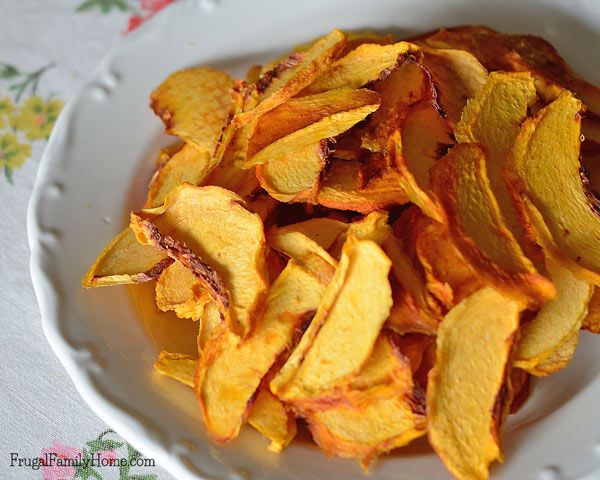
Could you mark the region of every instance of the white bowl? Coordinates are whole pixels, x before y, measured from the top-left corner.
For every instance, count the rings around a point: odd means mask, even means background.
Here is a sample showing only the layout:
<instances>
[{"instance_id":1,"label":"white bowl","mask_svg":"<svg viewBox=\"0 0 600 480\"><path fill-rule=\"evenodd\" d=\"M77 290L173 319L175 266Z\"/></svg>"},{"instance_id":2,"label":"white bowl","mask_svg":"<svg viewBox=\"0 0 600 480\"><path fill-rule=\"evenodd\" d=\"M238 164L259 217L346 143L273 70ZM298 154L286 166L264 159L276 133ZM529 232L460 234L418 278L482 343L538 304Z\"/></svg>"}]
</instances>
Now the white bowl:
<instances>
[{"instance_id":1,"label":"white bowl","mask_svg":"<svg viewBox=\"0 0 600 480\"><path fill-rule=\"evenodd\" d=\"M40 168L28 218L32 278L40 306L45 334L82 396L98 414L130 442L179 478L241 479L260 478L282 479L365 478L354 461L326 458L308 443L296 442L280 456L266 451L266 441L253 431L244 431L236 441L218 449L207 441L192 392L184 386L157 375L152 368L159 346L174 347L175 340L150 335L133 305L127 286L86 291L79 287L82 275L106 242L126 225L128 211L140 207L158 147L166 143L161 124L148 107L148 93L172 71L194 64L209 64L241 76L248 66L266 60L294 45L333 29L373 29L407 35L456 24L485 24L503 31L537 34L551 41L574 68L592 82L600 83L600 10L596 1L473 1L372 0L363 2L346 0L260 1L179 1L138 30L130 35L102 61L80 93L70 102L57 123ZM509 422L504 438L506 463L493 469L494 479L575 479L589 474L600 466L600 339L584 334L574 362L564 371L538 384L523 410ZM441 463L422 440L414 446L380 460L372 469L373 477L384 479L449 479Z\"/></svg>"}]
</instances>

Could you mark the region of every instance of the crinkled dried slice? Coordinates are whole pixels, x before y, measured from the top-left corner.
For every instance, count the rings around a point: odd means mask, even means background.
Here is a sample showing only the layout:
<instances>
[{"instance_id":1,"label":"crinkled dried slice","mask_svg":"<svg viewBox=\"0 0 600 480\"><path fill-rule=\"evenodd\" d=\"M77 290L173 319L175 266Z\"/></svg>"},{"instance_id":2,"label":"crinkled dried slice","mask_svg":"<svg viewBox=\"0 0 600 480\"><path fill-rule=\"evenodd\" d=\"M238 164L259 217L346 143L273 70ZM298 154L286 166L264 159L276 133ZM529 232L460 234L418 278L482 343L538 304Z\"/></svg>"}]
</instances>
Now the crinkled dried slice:
<instances>
[{"instance_id":1,"label":"crinkled dried slice","mask_svg":"<svg viewBox=\"0 0 600 480\"><path fill-rule=\"evenodd\" d=\"M298 345L288 360L270 383L271 391L284 400L300 400L316 398L345 382L361 369L372 350L380 330L389 313L392 301L388 278L391 262L380 247L371 240L359 240L349 237L337 268L314 318Z\"/></svg>"},{"instance_id":2,"label":"crinkled dried slice","mask_svg":"<svg viewBox=\"0 0 600 480\"><path fill-rule=\"evenodd\" d=\"M448 116L448 120L453 128L459 122L463 109L470 98L474 97L487 81L488 73L475 56L465 50L439 49L425 47L421 49L422 54L421 63L430 71L439 96L439 103Z\"/></svg>"},{"instance_id":3,"label":"crinkled dried slice","mask_svg":"<svg viewBox=\"0 0 600 480\"><path fill-rule=\"evenodd\" d=\"M381 247L391 233L391 228L388 224L388 212L384 211L376 211L368 214L362 218L351 223L344 229L340 232L334 243L330 245L329 250L334 258L340 258L343 247L348 237L351 236L359 240L372 240Z\"/></svg>"},{"instance_id":4,"label":"crinkled dried slice","mask_svg":"<svg viewBox=\"0 0 600 480\"><path fill-rule=\"evenodd\" d=\"M375 83L372 88L381 96L381 107L369 117L363 136L363 147L375 152L385 152L389 135L396 130L408 107L412 104L422 100L434 100L436 94L430 73L411 56L396 68L387 78Z\"/></svg>"},{"instance_id":5,"label":"crinkled dried slice","mask_svg":"<svg viewBox=\"0 0 600 480\"><path fill-rule=\"evenodd\" d=\"M573 97L570 92L564 91L555 101L524 122L514 144L509 158L507 175L515 191L514 196L518 201L523 193L539 211L553 238L562 253L581 266L597 274L600 273L600 219L598 203L580 173L580 120L581 102Z\"/></svg>"},{"instance_id":6,"label":"crinkled dried slice","mask_svg":"<svg viewBox=\"0 0 600 480\"><path fill-rule=\"evenodd\" d=\"M82 280L82 286L87 288L112 285L142 283L158 277L165 268L174 261L152 246L143 245L138 242L133 231L128 228L117 234L99 255Z\"/></svg>"},{"instance_id":7,"label":"crinkled dried slice","mask_svg":"<svg viewBox=\"0 0 600 480\"><path fill-rule=\"evenodd\" d=\"M161 273L156 284L156 303L159 309L163 311L174 311L179 318L188 318L194 320L198 320L202 318L205 306L211 299L202 282L199 281L189 269L179 262L175 261Z\"/></svg>"},{"instance_id":8,"label":"crinkled dried slice","mask_svg":"<svg viewBox=\"0 0 600 480\"><path fill-rule=\"evenodd\" d=\"M294 415L286 410L284 405L272 394L267 389L261 388L258 393L250 409L248 423L263 435L271 441L268 449L273 452L277 453L282 451L293 439L297 432L296 421Z\"/></svg>"},{"instance_id":9,"label":"crinkled dried slice","mask_svg":"<svg viewBox=\"0 0 600 480\"><path fill-rule=\"evenodd\" d=\"M535 317L523 325L520 330L521 334L515 348L515 353L513 362L515 366L530 372L552 355L573 333L579 330L588 310L588 304L592 296L594 287L589 282L579 279L573 272L548 254L546 261L550 276L557 289L557 296L543 305Z\"/></svg>"},{"instance_id":10,"label":"crinkled dried slice","mask_svg":"<svg viewBox=\"0 0 600 480\"><path fill-rule=\"evenodd\" d=\"M408 399L398 396L374 400L366 406L359 408L351 406L338 405L326 410L307 413L306 417L314 440L324 452L328 456L336 455L345 458L357 458L365 470L381 454L403 446L426 433L425 417L419 413Z\"/></svg>"},{"instance_id":11,"label":"crinkled dried slice","mask_svg":"<svg viewBox=\"0 0 600 480\"><path fill-rule=\"evenodd\" d=\"M292 150L276 157L262 164L255 167L255 173L261 187L269 193L269 195L281 202L298 202L315 203L322 177L322 173L326 166L330 153L329 140L322 140L298 150Z\"/></svg>"},{"instance_id":12,"label":"crinkled dried slice","mask_svg":"<svg viewBox=\"0 0 600 480\"><path fill-rule=\"evenodd\" d=\"M522 71L530 71L536 77L544 80L548 83L555 83L576 93L583 101L596 115L600 115L600 89L577 76L566 63L550 43L539 37L531 35L513 35L503 34L486 27L457 27L449 29L442 29L425 39L428 45L440 48L450 48L466 50L475 55L482 64L489 70Z\"/></svg>"},{"instance_id":13,"label":"crinkled dried slice","mask_svg":"<svg viewBox=\"0 0 600 480\"><path fill-rule=\"evenodd\" d=\"M247 414L253 397L262 379L271 368L277 358L291 343L295 329L312 316L317 308L325 291L325 284L308 273L294 260L290 260L284 270L275 281L270 289L263 315L257 322L252 332L244 341L226 328L221 328L217 335L213 334L203 349L197 378L196 395L200 405L209 435L216 441L224 442L236 437Z\"/></svg>"},{"instance_id":14,"label":"crinkled dried slice","mask_svg":"<svg viewBox=\"0 0 600 480\"><path fill-rule=\"evenodd\" d=\"M289 232L299 232L315 242L325 250L329 250L342 232L346 231L350 224L336 219L325 217L316 217L300 222L291 224L277 229L280 233Z\"/></svg>"},{"instance_id":15,"label":"crinkled dried slice","mask_svg":"<svg viewBox=\"0 0 600 480\"><path fill-rule=\"evenodd\" d=\"M223 324L223 320L219 306L216 302L207 302L204 309L201 320L199 323L199 329L197 337L197 347L198 355L200 356L208 341L215 332L218 332L219 326Z\"/></svg>"},{"instance_id":16,"label":"crinkled dried slice","mask_svg":"<svg viewBox=\"0 0 600 480\"><path fill-rule=\"evenodd\" d=\"M376 110L379 106L379 102L377 94L373 94L373 98L372 103L348 110L330 115L299 130L297 130L271 143L247 158L246 167L261 164L276 158L292 151L299 151L316 143L329 138L334 137L346 131Z\"/></svg>"},{"instance_id":17,"label":"crinkled dried slice","mask_svg":"<svg viewBox=\"0 0 600 480\"><path fill-rule=\"evenodd\" d=\"M396 186L391 189L387 186L375 185L370 185L360 190L360 163L356 161L332 161L328 172L325 175L317 199L317 203L326 207L335 209L356 211L365 214L395 205L401 205L407 203L408 199L405 193Z\"/></svg>"},{"instance_id":18,"label":"crinkled dried slice","mask_svg":"<svg viewBox=\"0 0 600 480\"><path fill-rule=\"evenodd\" d=\"M359 88L377 80L389 70L394 68L401 56L418 50L418 46L403 41L389 45L382 45L366 43L358 46L344 56L335 61L317 78L307 87L306 92L315 93L346 87L353 88Z\"/></svg>"},{"instance_id":19,"label":"crinkled dried slice","mask_svg":"<svg viewBox=\"0 0 600 480\"><path fill-rule=\"evenodd\" d=\"M570 362L574 357L579 339L579 330L571 334L551 355L538 365L530 369L530 373L539 377L543 377L551 375L567 367Z\"/></svg>"},{"instance_id":20,"label":"crinkled dried slice","mask_svg":"<svg viewBox=\"0 0 600 480\"><path fill-rule=\"evenodd\" d=\"M257 121L253 121L239 128L230 121L223 133L217 156L220 161L211 171L203 184L220 186L234 192L243 197L251 194L259 188L259 183L253 171L242 168L247 158L248 145L256 127ZM243 87L239 86L231 92L234 100L230 117L236 112L243 111L253 108L258 101L254 91L244 95Z\"/></svg>"},{"instance_id":21,"label":"crinkled dried slice","mask_svg":"<svg viewBox=\"0 0 600 480\"><path fill-rule=\"evenodd\" d=\"M252 109L241 113L236 116L234 121L237 126L242 126L261 116L284 102L299 92L308 85L324 71L337 57L344 47L346 40L345 34L337 29L319 39L306 50L292 54L271 70L263 74L255 84L259 95L259 103Z\"/></svg>"},{"instance_id":22,"label":"crinkled dried slice","mask_svg":"<svg viewBox=\"0 0 600 480\"><path fill-rule=\"evenodd\" d=\"M393 230L401 228L404 245L411 245L418 263L422 269L426 284L426 289L447 308L451 308L457 303L481 288L484 284L483 279L475 271L454 243L447 226L428 217L414 207L404 211Z\"/></svg>"},{"instance_id":23,"label":"crinkled dried slice","mask_svg":"<svg viewBox=\"0 0 600 480\"><path fill-rule=\"evenodd\" d=\"M194 378L198 364L198 359L185 354L177 353L173 353L165 351L161 351L158 358L154 364L155 370L161 374L171 378L175 379L192 388L194 384Z\"/></svg>"},{"instance_id":24,"label":"crinkled dried slice","mask_svg":"<svg viewBox=\"0 0 600 480\"><path fill-rule=\"evenodd\" d=\"M197 184L201 184L215 164L215 161L208 151L202 151L188 144L186 144L161 165L152 178L149 185L145 208L152 208L162 205L165 197L171 189L183 183Z\"/></svg>"},{"instance_id":25,"label":"crinkled dried slice","mask_svg":"<svg viewBox=\"0 0 600 480\"><path fill-rule=\"evenodd\" d=\"M512 234L505 224L488 179L484 152L477 144L458 144L432 169L432 186L445 211L452 239L479 275L496 288L512 292L532 306L536 306L553 297L555 293L555 289L549 280L537 272L531 261L526 257Z\"/></svg>"},{"instance_id":26,"label":"crinkled dried slice","mask_svg":"<svg viewBox=\"0 0 600 480\"><path fill-rule=\"evenodd\" d=\"M451 473L458 478L473 479L488 479L488 464L501 457L499 442L501 420L497 414L497 404L502 392L514 336L519 324L520 302L491 288L484 288L461 302L448 313L438 329L436 363L429 375L427 391L427 417L430 443Z\"/></svg>"},{"instance_id":27,"label":"crinkled dried slice","mask_svg":"<svg viewBox=\"0 0 600 480\"><path fill-rule=\"evenodd\" d=\"M266 389L260 389L250 408L248 416L248 423L271 441L268 449L274 452L279 452L291 442L296 434L296 422L294 416L285 410L284 405ZM198 359L184 354L161 351L154 367L158 372L166 376L177 380L190 387L194 388L194 379L198 364Z\"/></svg>"},{"instance_id":28,"label":"crinkled dried slice","mask_svg":"<svg viewBox=\"0 0 600 480\"><path fill-rule=\"evenodd\" d=\"M596 287L588 305L588 312L584 320L581 328L595 334L600 334L600 289Z\"/></svg>"},{"instance_id":29,"label":"crinkled dried slice","mask_svg":"<svg viewBox=\"0 0 600 480\"><path fill-rule=\"evenodd\" d=\"M389 163L398 173L398 182L400 186L406 193L409 199L418 206L427 215L437 221L442 221L442 214L438 205L430 190L429 172L431 168L448 150L454 143L453 133L447 121L442 115L435 101L425 100L413 104L407 108L401 122L399 131L392 133L389 138L387 151L390 158Z\"/></svg>"},{"instance_id":30,"label":"crinkled dried slice","mask_svg":"<svg viewBox=\"0 0 600 480\"><path fill-rule=\"evenodd\" d=\"M158 170L161 166L186 145L185 143L180 141L176 141L176 142L166 147L162 148L157 156L156 161L156 166Z\"/></svg>"},{"instance_id":31,"label":"crinkled dried slice","mask_svg":"<svg viewBox=\"0 0 600 480\"><path fill-rule=\"evenodd\" d=\"M214 300L219 302L232 330L240 335L245 336L250 332L253 318L260 313L264 305L267 287L265 263L265 241L262 221L259 216L248 211L243 200L232 192L216 186L199 187L185 184L172 190L166 198L163 206L153 209L147 209L132 215L132 226L140 241L157 247L189 268L199 280L203 282Z\"/></svg>"},{"instance_id":32,"label":"crinkled dried slice","mask_svg":"<svg viewBox=\"0 0 600 480\"><path fill-rule=\"evenodd\" d=\"M461 119L455 130L456 139L462 143L478 143L485 151L486 168L490 186L507 226L526 254L538 265L543 265L543 254L535 239L534 233L524 217L515 206L503 173L508 155L523 121L527 116L528 110L537 99L533 77L527 72L514 73L492 72L484 86L474 98L470 99L462 114Z\"/></svg>"},{"instance_id":33,"label":"crinkled dried slice","mask_svg":"<svg viewBox=\"0 0 600 480\"><path fill-rule=\"evenodd\" d=\"M295 260L302 265L316 277L321 279L327 284L337 265L336 260L317 242L302 232L286 227L274 227L267 233L267 242L270 247L287 256Z\"/></svg>"},{"instance_id":34,"label":"crinkled dried slice","mask_svg":"<svg viewBox=\"0 0 600 480\"><path fill-rule=\"evenodd\" d=\"M379 103L379 94L367 89L340 88L335 90L290 99L259 118L248 147L248 156L251 157L258 152L272 143L328 117L335 114Z\"/></svg>"},{"instance_id":35,"label":"crinkled dried slice","mask_svg":"<svg viewBox=\"0 0 600 480\"><path fill-rule=\"evenodd\" d=\"M230 76L223 72L203 66L181 70L172 74L156 89L151 93L151 105L154 111L162 120L168 133L178 136L186 142L203 151L214 154L221 136L222 130L226 124L230 110L231 100L229 92L233 85L233 81Z\"/></svg>"}]
</instances>

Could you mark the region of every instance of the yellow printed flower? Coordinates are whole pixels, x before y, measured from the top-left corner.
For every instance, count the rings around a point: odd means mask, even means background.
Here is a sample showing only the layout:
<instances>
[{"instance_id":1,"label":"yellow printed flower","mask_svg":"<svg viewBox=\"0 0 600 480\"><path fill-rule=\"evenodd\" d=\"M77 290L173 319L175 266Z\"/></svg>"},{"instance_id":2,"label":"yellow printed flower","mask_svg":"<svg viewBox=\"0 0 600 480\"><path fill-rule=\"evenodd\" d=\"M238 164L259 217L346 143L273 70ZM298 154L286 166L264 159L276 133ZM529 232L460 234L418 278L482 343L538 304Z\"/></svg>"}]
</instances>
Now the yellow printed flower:
<instances>
[{"instance_id":1,"label":"yellow printed flower","mask_svg":"<svg viewBox=\"0 0 600 480\"><path fill-rule=\"evenodd\" d=\"M47 139L63 105L62 101L56 99L46 101L38 96L33 96L28 99L22 104L18 114L13 117L13 127L26 133L26 139L33 140Z\"/></svg>"},{"instance_id":2,"label":"yellow printed flower","mask_svg":"<svg viewBox=\"0 0 600 480\"><path fill-rule=\"evenodd\" d=\"M8 124L7 119L13 115L15 108L14 104L11 99L7 97L2 97L4 98L0 98L0 128L1 128Z\"/></svg>"},{"instance_id":3,"label":"yellow printed flower","mask_svg":"<svg viewBox=\"0 0 600 480\"><path fill-rule=\"evenodd\" d=\"M31 155L31 146L28 144L23 144L19 143L18 138L12 133L4 133L0 138L0 168L11 171L22 166L27 158Z\"/></svg>"}]
</instances>

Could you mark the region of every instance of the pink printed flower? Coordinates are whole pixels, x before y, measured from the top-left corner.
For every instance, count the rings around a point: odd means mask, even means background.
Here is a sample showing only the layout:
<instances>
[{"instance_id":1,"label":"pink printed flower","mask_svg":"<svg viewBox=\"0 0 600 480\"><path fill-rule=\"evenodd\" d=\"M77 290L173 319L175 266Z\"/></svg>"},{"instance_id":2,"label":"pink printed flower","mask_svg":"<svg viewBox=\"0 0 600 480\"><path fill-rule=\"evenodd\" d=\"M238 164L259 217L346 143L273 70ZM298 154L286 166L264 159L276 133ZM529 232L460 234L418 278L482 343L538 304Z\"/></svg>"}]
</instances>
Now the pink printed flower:
<instances>
[{"instance_id":1,"label":"pink printed flower","mask_svg":"<svg viewBox=\"0 0 600 480\"><path fill-rule=\"evenodd\" d=\"M136 15L130 17L128 23L127 31L130 32L149 19L155 14L162 9L176 0L141 0L140 7L146 14L142 16Z\"/></svg>"},{"instance_id":2,"label":"pink printed flower","mask_svg":"<svg viewBox=\"0 0 600 480\"><path fill-rule=\"evenodd\" d=\"M72 466L60 466L56 464L56 461L53 462L53 458L59 457L57 458L76 460L81 460L83 453L81 449L64 445L57 441L54 441L51 448L42 449L41 458L44 463L42 470L43 472L43 480L69 480L73 479L76 473L76 468Z\"/></svg>"},{"instance_id":3,"label":"pink printed flower","mask_svg":"<svg viewBox=\"0 0 600 480\"><path fill-rule=\"evenodd\" d=\"M96 454L99 462L101 466L105 466L106 465L111 464L118 458L117 453L117 452L109 450L104 450L106 451L98 451Z\"/></svg>"}]
</instances>

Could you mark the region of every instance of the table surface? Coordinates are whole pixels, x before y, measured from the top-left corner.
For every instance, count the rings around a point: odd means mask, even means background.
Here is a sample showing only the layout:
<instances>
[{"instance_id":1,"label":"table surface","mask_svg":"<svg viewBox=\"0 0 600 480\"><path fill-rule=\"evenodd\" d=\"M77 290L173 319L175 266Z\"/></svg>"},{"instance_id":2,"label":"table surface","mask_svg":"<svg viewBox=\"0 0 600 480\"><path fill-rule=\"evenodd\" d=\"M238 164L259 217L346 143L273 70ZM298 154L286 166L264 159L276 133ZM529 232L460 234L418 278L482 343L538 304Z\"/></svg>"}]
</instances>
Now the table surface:
<instances>
[{"instance_id":1,"label":"table surface","mask_svg":"<svg viewBox=\"0 0 600 480\"><path fill-rule=\"evenodd\" d=\"M2 333L0 337L0 478L59 480L78 478L84 479L161 480L174 478L156 466L139 466L140 460L132 461L133 466L85 466L85 458L94 458L97 465L111 458L136 458L138 454L90 410L78 394L62 366L54 355L43 334L37 305L29 274L29 254L26 231L26 212L40 159L57 115L65 103L75 93L104 54L132 29L173 0L0 0L0 150L0 294L0 322ZM36 459L52 453L62 458L83 459L79 467L54 465L40 466Z\"/></svg>"}]
</instances>

